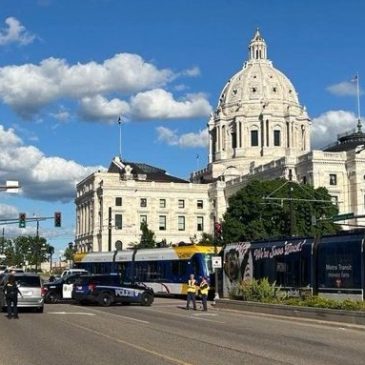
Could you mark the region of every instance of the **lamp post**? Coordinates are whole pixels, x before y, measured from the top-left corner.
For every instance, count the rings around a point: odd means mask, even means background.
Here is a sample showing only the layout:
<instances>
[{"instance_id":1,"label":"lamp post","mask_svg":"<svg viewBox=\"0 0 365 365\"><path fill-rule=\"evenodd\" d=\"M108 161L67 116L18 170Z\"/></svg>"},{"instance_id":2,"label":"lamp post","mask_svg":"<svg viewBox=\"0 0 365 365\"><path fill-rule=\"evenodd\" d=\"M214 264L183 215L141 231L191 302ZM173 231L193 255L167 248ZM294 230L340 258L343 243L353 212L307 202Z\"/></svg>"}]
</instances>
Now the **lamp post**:
<instances>
[{"instance_id":1,"label":"lamp post","mask_svg":"<svg viewBox=\"0 0 365 365\"><path fill-rule=\"evenodd\" d=\"M13 193L18 193L20 188L19 182L17 181L7 181L6 180L5 185L0 185L0 191L7 191Z\"/></svg>"}]
</instances>

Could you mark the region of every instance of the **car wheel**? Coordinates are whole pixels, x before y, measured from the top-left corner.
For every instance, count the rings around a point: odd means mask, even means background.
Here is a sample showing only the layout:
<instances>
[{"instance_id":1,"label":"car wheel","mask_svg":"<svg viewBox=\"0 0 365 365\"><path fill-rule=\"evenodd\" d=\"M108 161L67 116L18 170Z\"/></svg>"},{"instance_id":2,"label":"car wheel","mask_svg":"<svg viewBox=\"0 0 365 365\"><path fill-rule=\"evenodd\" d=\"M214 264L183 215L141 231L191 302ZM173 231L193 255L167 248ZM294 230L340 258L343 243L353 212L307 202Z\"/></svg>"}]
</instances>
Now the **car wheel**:
<instances>
[{"instance_id":1,"label":"car wheel","mask_svg":"<svg viewBox=\"0 0 365 365\"><path fill-rule=\"evenodd\" d=\"M44 311L44 307L43 306L38 308L37 309L38 314L39 313L43 313Z\"/></svg>"},{"instance_id":2,"label":"car wheel","mask_svg":"<svg viewBox=\"0 0 365 365\"><path fill-rule=\"evenodd\" d=\"M99 297L98 302L101 306L106 307L110 306L114 301L114 299L113 295L107 292L103 292L105 293L101 293Z\"/></svg>"},{"instance_id":3,"label":"car wheel","mask_svg":"<svg viewBox=\"0 0 365 365\"><path fill-rule=\"evenodd\" d=\"M45 303L47 303L54 304L59 302L60 300L61 299L59 294L52 292L50 292L46 294L45 299Z\"/></svg>"},{"instance_id":4,"label":"car wheel","mask_svg":"<svg viewBox=\"0 0 365 365\"><path fill-rule=\"evenodd\" d=\"M148 293L149 292L144 292L141 297L141 305L144 306L150 306L153 302L154 299L152 294Z\"/></svg>"}]
</instances>

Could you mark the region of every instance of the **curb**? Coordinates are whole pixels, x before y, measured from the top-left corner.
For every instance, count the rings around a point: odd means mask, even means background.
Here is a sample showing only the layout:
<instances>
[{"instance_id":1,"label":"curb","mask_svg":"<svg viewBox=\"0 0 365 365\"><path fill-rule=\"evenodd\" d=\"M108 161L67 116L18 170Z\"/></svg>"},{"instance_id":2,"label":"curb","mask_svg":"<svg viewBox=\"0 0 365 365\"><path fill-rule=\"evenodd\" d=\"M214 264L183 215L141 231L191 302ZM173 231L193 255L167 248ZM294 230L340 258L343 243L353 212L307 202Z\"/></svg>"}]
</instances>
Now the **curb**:
<instances>
[{"instance_id":1,"label":"curb","mask_svg":"<svg viewBox=\"0 0 365 365\"><path fill-rule=\"evenodd\" d=\"M253 302L246 302L238 300L222 299L216 301L215 308L224 309L254 313L260 313L285 317L298 318L302 318L320 321L335 322L338 324L349 324L359 326L365 326L365 312L328 309L320 308L304 307L276 304L272 304Z\"/></svg>"}]
</instances>

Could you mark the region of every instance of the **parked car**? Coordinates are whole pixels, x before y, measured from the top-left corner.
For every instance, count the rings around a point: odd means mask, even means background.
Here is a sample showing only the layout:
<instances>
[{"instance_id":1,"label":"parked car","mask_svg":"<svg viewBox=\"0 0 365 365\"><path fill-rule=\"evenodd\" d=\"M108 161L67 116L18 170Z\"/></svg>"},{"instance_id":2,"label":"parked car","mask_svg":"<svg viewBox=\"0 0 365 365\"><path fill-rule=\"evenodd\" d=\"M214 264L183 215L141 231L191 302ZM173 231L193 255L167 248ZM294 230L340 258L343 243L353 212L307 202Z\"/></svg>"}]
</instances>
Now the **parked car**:
<instances>
[{"instance_id":1,"label":"parked car","mask_svg":"<svg viewBox=\"0 0 365 365\"><path fill-rule=\"evenodd\" d=\"M36 274L30 273L16 273L12 274L15 278L18 287L22 295L18 295L18 308L33 308L42 313L44 309L44 290L40 276ZM6 307L6 300L3 288L7 281L8 275L9 274L5 274L2 278L0 284L0 306L4 311Z\"/></svg>"},{"instance_id":2,"label":"parked car","mask_svg":"<svg viewBox=\"0 0 365 365\"><path fill-rule=\"evenodd\" d=\"M129 284L121 283L120 275L114 274L106 274L104 275L90 275L81 277L75 282L72 296L79 304L92 303L96 303L103 306L109 306L115 303L138 303L144 306L150 306L154 300L154 294L152 289L147 287L135 284Z\"/></svg>"},{"instance_id":3,"label":"parked car","mask_svg":"<svg viewBox=\"0 0 365 365\"><path fill-rule=\"evenodd\" d=\"M64 276L52 282L48 282L44 283L45 297L45 303L50 303L54 304L62 300L72 300L72 292L75 281L83 275L88 274L88 272L83 271L76 273L70 275Z\"/></svg>"},{"instance_id":4,"label":"parked car","mask_svg":"<svg viewBox=\"0 0 365 365\"><path fill-rule=\"evenodd\" d=\"M67 269L69 270L64 270L61 275L61 278L71 275L76 274L90 274L87 270L83 269Z\"/></svg>"},{"instance_id":5,"label":"parked car","mask_svg":"<svg viewBox=\"0 0 365 365\"><path fill-rule=\"evenodd\" d=\"M24 270L21 268L11 267L9 267L5 269L4 272L5 273L13 273L11 274L20 273L24 273Z\"/></svg>"}]
</instances>

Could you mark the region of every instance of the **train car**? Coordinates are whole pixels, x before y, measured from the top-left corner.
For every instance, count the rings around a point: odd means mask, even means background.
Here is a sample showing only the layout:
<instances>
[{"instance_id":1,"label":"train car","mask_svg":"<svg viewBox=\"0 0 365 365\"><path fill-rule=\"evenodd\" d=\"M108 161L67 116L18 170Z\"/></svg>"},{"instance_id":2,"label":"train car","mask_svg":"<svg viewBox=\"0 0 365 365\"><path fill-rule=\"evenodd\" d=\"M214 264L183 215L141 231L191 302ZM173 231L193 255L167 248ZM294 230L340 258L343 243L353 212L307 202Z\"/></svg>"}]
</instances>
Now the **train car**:
<instances>
[{"instance_id":1,"label":"train car","mask_svg":"<svg viewBox=\"0 0 365 365\"><path fill-rule=\"evenodd\" d=\"M309 291L318 295L340 299L348 298L352 299L363 300L365 293L365 277L364 230L358 230L351 232L344 232L334 235L317 238L295 238L284 240L258 241L230 244L226 246L224 251L223 294L227 297L232 289L242 280L267 278L271 282L295 295L302 291Z\"/></svg>"},{"instance_id":2,"label":"train car","mask_svg":"<svg viewBox=\"0 0 365 365\"><path fill-rule=\"evenodd\" d=\"M232 289L243 280L268 278L271 283L275 283L285 291L312 290L311 285L311 255L313 239L304 239L292 238L294 239L265 241L245 242L230 244L225 247L224 254L223 295L227 298Z\"/></svg>"},{"instance_id":3,"label":"train car","mask_svg":"<svg viewBox=\"0 0 365 365\"><path fill-rule=\"evenodd\" d=\"M189 275L193 273L198 281L203 277L207 277L210 282L211 291L214 291L214 278L212 266L212 257L215 251L213 246L188 245L175 247L150 249L135 249L111 252L95 253L79 253L75 255L74 264L75 268L83 268L94 274L115 273L119 273L125 283L131 282L145 285L153 289L154 294L175 295L186 295Z\"/></svg>"},{"instance_id":4,"label":"train car","mask_svg":"<svg viewBox=\"0 0 365 365\"><path fill-rule=\"evenodd\" d=\"M360 231L349 234L342 234L324 237L320 240L316 246L315 255L316 281L315 279L316 292L320 295L339 299L344 297L354 299L362 300L364 296L364 233Z\"/></svg>"}]
</instances>

